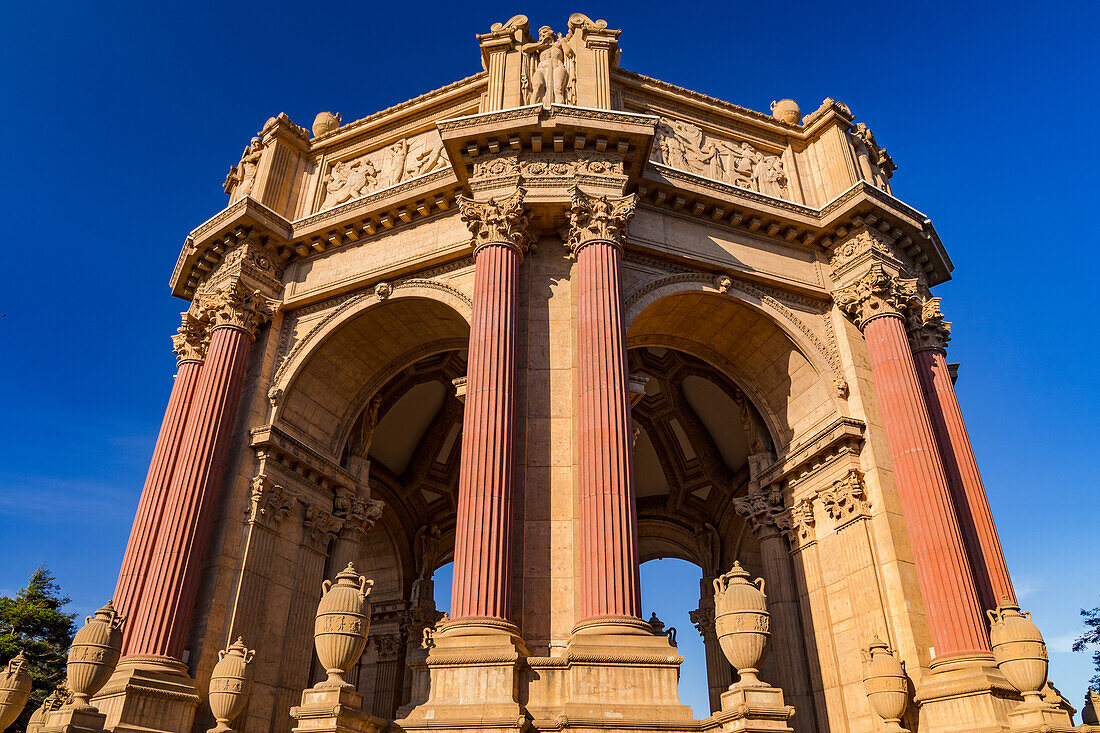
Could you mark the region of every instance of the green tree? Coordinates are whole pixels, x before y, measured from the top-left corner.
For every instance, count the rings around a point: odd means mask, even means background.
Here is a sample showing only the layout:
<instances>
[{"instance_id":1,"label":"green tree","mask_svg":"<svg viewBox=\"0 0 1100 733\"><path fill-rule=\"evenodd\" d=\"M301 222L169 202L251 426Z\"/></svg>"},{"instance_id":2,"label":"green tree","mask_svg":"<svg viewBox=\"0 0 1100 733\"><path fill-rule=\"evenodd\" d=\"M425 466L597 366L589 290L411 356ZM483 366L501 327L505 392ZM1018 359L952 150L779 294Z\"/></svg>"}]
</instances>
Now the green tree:
<instances>
[{"instance_id":1,"label":"green tree","mask_svg":"<svg viewBox=\"0 0 1100 733\"><path fill-rule=\"evenodd\" d=\"M1080 613L1085 621L1086 631L1075 639L1072 648L1076 652L1085 651L1087 647L1094 646L1100 644L1100 606L1092 609L1082 609ZM1090 689L1100 689L1100 648L1092 652L1092 657L1096 674L1090 679Z\"/></svg>"},{"instance_id":2,"label":"green tree","mask_svg":"<svg viewBox=\"0 0 1100 733\"><path fill-rule=\"evenodd\" d=\"M0 596L0 665L4 664L22 650L29 662L28 668L33 680L33 685L30 700L19 718L8 731L15 732L25 731L29 717L41 704L43 699L65 680L65 667L67 651L76 630L74 623L75 613L67 613L62 610L71 600L63 596L54 576L43 565L33 572L26 586L13 597Z\"/></svg>"}]
</instances>

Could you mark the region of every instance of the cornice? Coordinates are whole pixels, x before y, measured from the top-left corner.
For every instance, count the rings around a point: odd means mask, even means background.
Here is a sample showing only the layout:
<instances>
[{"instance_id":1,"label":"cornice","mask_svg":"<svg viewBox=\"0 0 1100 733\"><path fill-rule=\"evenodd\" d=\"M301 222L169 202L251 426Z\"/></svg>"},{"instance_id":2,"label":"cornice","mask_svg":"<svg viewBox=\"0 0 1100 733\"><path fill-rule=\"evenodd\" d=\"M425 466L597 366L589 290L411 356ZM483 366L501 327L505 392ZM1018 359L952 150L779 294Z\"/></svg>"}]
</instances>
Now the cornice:
<instances>
[{"instance_id":1,"label":"cornice","mask_svg":"<svg viewBox=\"0 0 1100 733\"><path fill-rule=\"evenodd\" d=\"M252 429L250 445L258 454L262 454L284 470L298 476L325 491L334 491L341 489L356 491L359 485L359 479L341 466L283 430L278 426L269 424Z\"/></svg>"},{"instance_id":2,"label":"cornice","mask_svg":"<svg viewBox=\"0 0 1100 733\"><path fill-rule=\"evenodd\" d=\"M857 456L863 444L866 425L863 421L849 417L839 417L815 432L795 438L773 464L762 471L757 483L763 485L785 481L796 484L845 455Z\"/></svg>"}]
</instances>

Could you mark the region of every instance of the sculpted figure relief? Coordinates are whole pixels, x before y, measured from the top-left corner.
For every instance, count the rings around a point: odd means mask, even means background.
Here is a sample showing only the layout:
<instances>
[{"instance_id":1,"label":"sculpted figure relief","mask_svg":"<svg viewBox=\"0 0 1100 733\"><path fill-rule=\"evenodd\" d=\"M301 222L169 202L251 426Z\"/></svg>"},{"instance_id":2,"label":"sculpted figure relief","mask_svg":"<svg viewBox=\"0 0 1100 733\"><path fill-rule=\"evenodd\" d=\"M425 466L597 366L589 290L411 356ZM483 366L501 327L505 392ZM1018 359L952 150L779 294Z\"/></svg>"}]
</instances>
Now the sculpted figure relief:
<instances>
[{"instance_id":1,"label":"sculpted figure relief","mask_svg":"<svg viewBox=\"0 0 1100 733\"><path fill-rule=\"evenodd\" d=\"M521 87L527 104L542 104L547 107L553 104L576 104L576 76L575 55L570 45L572 31L562 39L549 25L539 28L539 40L520 46L525 55Z\"/></svg>"},{"instance_id":2,"label":"sculpted figure relief","mask_svg":"<svg viewBox=\"0 0 1100 733\"><path fill-rule=\"evenodd\" d=\"M669 166L779 198L789 198L789 183L782 160L779 156L763 154L747 142L736 143L710 138L697 126L677 120L662 118L652 156L654 160Z\"/></svg>"},{"instance_id":3,"label":"sculpted figure relief","mask_svg":"<svg viewBox=\"0 0 1100 733\"><path fill-rule=\"evenodd\" d=\"M322 206L328 208L365 195L377 187L378 172L373 163L368 159L361 159L348 162L340 162L335 165L330 173L324 180L326 193L326 197Z\"/></svg>"},{"instance_id":4,"label":"sculpted figure relief","mask_svg":"<svg viewBox=\"0 0 1100 733\"><path fill-rule=\"evenodd\" d=\"M244 151L238 165L232 167L227 177L223 187L226 193L230 194L233 200L238 200L252 193L258 167L263 151L263 145L261 137L253 137L249 146Z\"/></svg>"},{"instance_id":5,"label":"sculpted figure relief","mask_svg":"<svg viewBox=\"0 0 1100 733\"><path fill-rule=\"evenodd\" d=\"M321 205L323 210L361 197L373 192L431 172L448 165L449 161L441 140L436 132L409 140L400 140L385 148L348 161L337 162L323 181L325 196Z\"/></svg>"}]
</instances>

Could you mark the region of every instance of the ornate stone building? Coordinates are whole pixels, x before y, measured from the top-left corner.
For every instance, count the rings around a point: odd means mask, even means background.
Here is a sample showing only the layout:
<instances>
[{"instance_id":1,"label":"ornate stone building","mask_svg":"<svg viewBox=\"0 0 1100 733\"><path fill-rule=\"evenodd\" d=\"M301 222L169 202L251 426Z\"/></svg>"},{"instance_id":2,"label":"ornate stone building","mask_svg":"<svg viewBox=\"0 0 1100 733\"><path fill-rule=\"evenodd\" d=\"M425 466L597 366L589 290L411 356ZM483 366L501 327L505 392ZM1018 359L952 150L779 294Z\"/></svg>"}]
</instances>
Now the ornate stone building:
<instances>
[{"instance_id":1,"label":"ornate stone building","mask_svg":"<svg viewBox=\"0 0 1100 733\"><path fill-rule=\"evenodd\" d=\"M1012 659L993 654L987 612L1014 594L944 356L950 327L930 289L950 278L952 264L929 218L892 195L892 159L845 105L830 98L804 117L790 99L760 113L620 68L617 31L576 13L561 35L518 16L478 36L484 71L352 123L323 112L309 132L282 115L269 119L227 178L228 206L190 233L171 278L172 293L188 304L174 342L179 366L113 601L126 620L122 661L95 701L112 730L190 732L213 721L205 699L219 651L239 636L256 651L251 695L233 727L246 733L304 730L784 730L838 732L907 728L918 732L1062 729L1070 724L1062 700L1048 685L1043 703L1022 713ZM290 711L323 672L312 652L314 615L321 584L350 562L374 581L369 645L348 678L365 700L359 727L324 727ZM677 698L677 648L641 617L638 563L657 557L682 558L703 569L694 621L705 642L713 716L699 721ZM714 587L739 583L734 561L765 581L766 611L755 633L771 632L760 677L775 687L736 687ZM441 620L433 601L433 572L455 562L450 618ZM904 712L881 702L886 678L899 682ZM905 662L893 678L876 669Z\"/></svg>"}]
</instances>

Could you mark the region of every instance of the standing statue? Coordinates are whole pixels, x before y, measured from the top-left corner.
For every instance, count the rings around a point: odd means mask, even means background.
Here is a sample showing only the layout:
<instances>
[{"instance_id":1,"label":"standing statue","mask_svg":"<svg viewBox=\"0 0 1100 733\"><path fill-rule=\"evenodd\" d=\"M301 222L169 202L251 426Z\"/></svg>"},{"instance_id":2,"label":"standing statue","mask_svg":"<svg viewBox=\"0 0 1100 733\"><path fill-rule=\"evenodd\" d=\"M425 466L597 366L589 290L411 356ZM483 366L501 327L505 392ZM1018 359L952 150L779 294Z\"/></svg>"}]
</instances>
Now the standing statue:
<instances>
[{"instance_id":1,"label":"standing statue","mask_svg":"<svg viewBox=\"0 0 1100 733\"><path fill-rule=\"evenodd\" d=\"M547 25L539 29L538 41L522 45L520 50L524 53L524 72L521 84L527 104L540 103L547 108L552 104L576 104L576 79L575 54L569 44L572 33L562 38Z\"/></svg>"},{"instance_id":2,"label":"standing statue","mask_svg":"<svg viewBox=\"0 0 1100 733\"><path fill-rule=\"evenodd\" d=\"M386 152L383 160L382 169L385 177L381 187L387 187L399 183L403 180L408 152L408 145L406 140L402 139L392 145Z\"/></svg>"},{"instance_id":3,"label":"standing statue","mask_svg":"<svg viewBox=\"0 0 1100 733\"><path fill-rule=\"evenodd\" d=\"M224 190L235 200L251 195L255 181L258 165L263 153L263 143L261 137L253 137L249 146L244 151L238 165L232 167L223 186Z\"/></svg>"}]
</instances>

